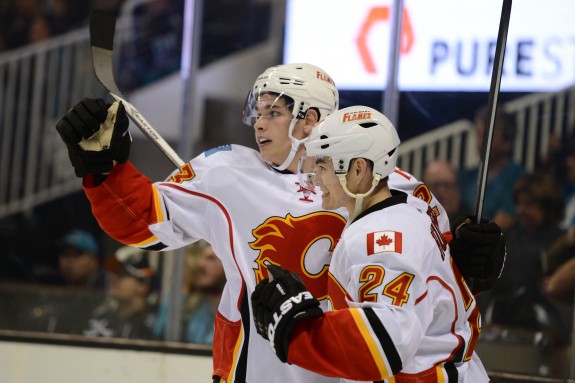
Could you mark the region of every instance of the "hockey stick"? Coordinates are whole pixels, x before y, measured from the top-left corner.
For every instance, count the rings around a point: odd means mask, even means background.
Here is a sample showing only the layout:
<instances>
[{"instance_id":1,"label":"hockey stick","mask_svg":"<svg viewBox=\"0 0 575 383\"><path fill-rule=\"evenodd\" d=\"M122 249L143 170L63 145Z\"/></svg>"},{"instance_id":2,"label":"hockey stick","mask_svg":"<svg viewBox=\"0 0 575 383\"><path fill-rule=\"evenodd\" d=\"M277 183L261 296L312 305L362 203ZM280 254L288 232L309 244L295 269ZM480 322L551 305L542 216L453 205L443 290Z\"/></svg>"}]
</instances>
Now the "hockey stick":
<instances>
[{"instance_id":1,"label":"hockey stick","mask_svg":"<svg viewBox=\"0 0 575 383\"><path fill-rule=\"evenodd\" d=\"M475 223L480 223L483 212L483 206L488 167L496 112L503 66L504 56L511 11L512 0L503 0L500 23L496 44L495 56L488 101L487 112L489 117L489 121L486 120L484 129L477 184L478 195L476 201L475 214L477 222Z\"/></svg>"},{"instance_id":2,"label":"hockey stick","mask_svg":"<svg viewBox=\"0 0 575 383\"><path fill-rule=\"evenodd\" d=\"M115 80L113 70L113 44L116 20L115 16L100 10L93 10L90 19L90 40L92 55L92 61L95 74L99 81L115 100L122 102L128 115L131 119L138 127L162 152L176 167L181 168L185 163L164 139L160 135L134 106L126 100L120 91Z\"/></svg>"}]
</instances>

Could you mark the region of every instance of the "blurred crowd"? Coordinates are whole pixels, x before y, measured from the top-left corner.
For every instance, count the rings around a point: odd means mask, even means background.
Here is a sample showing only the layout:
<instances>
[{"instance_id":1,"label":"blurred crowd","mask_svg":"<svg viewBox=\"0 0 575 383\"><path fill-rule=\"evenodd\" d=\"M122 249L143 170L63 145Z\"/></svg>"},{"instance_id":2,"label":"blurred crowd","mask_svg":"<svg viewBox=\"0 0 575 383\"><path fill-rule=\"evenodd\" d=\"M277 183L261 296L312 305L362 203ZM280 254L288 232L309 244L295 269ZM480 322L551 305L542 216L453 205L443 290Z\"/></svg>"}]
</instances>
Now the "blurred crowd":
<instances>
[{"instance_id":1,"label":"blurred crowd","mask_svg":"<svg viewBox=\"0 0 575 383\"><path fill-rule=\"evenodd\" d=\"M109 337L152 340L165 340L167 334L171 271L165 259L174 253L160 253L122 245L110 254L106 253L94 233L84 229L72 229L56 240L55 252L48 263L34 265L32 281L13 281L0 285L0 308L4 314L0 320L0 328L81 335L92 337ZM178 341L202 344L211 344L213 340L213 323L222 291L226 280L222 264L209 243L201 240L186 247L184 254L185 260L184 278L179 292L182 300Z\"/></svg>"},{"instance_id":2,"label":"blurred crowd","mask_svg":"<svg viewBox=\"0 0 575 383\"><path fill-rule=\"evenodd\" d=\"M0 0L0 53L43 41L74 30L86 27L89 22L90 13L94 9L102 10L120 17L127 17L130 33L124 33L118 42L122 65L119 69L119 86L127 91L152 82L179 69L182 41L184 0L96 0L84 1L62 0Z\"/></svg>"},{"instance_id":3,"label":"blurred crowd","mask_svg":"<svg viewBox=\"0 0 575 383\"><path fill-rule=\"evenodd\" d=\"M117 13L125 0L95 0L85 1L63 0L0 0L0 52L17 48L34 43L86 26L91 9L96 8Z\"/></svg>"},{"instance_id":4,"label":"blurred crowd","mask_svg":"<svg viewBox=\"0 0 575 383\"><path fill-rule=\"evenodd\" d=\"M482 217L492 219L500 225L506 237L507 255L505 266L500 278L494 288L477 296L482 315L482 331L481 340L522 343L539 348L549 355L549 365L540 366L540 375L559 375L566 370L567 353L571 340L575 278L575 140L551 137L549 151L546 157L540 160L534 172L528 172L513 159L517 127L514 117L502 110L498 110L496 115L486 182ZM434 161L427 164L423 176L423 180L445 208L453 224L460 217L474 213L476 207L478 167L467 169L457 169L446 161ZM478 154L481 150L487 110L482 107L475 117L475 129Z\"/></svg>"}]
</instances>

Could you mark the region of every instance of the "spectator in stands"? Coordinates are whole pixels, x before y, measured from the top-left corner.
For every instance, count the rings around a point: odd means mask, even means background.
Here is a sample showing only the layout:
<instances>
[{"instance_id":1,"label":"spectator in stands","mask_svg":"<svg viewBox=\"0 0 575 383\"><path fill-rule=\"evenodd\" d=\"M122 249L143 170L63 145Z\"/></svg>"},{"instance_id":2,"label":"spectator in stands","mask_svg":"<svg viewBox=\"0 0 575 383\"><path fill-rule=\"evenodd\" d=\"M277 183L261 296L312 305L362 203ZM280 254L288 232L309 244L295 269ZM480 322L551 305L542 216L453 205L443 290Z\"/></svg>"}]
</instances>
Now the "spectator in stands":
<instances>
[{"instance_id":1,"label":"spectator in stands","mask_svg":"<svg viewBox=\"0 0 575 383\"><path fill-rule=\"evenodd\" d=\"M28 35L28 42L29 44L40 42L50 38L53 36L53 32L51 24L49 20L42 14L38 14L32 19Z\"/></svg>"},{"instance_id":2,"label":"spectator in stands","mask_svg":"<svg viewBox=\"0 0 575 383\"><path fill-rule=\"evenodd\" d=\"M81 334L89 318L92 311L106 297L110 284L110 277L104 268L100 253L100 247L94 235L86 230L75 229L68 232L57 240L57 272L43 275L38 281L44 284L38 300L29 311L27 316L22 316L21 321L25 324L25 329L70 334Z\"/></svg>"},{"instance_id":3,"label":"spectator in stands","mask_svg":"<svg viewBox=\"0 0 575 383\"><path fill-rule=\"evenodd\" d=\"M61 0L46 0L46 12L51 22L51 24L54 34L59 34L67 32L71 30L83 27L88 24L88 18L92 7L91 6L90 2L83 1Z\"/></svg>"},{"instance_id":4,"label":"spectator in stands","mask_svg":"<svg viewBox=\"0 0 575 383\"><path fill-rule=\"evenodd\" d=\"M512 115L498 108L496 114L485 189L485 194L483 202L483 216L496 222L504 232L514 224L516 217L512 194L513 186L518 179L525 174L525 169L520 165L514 162L512 157L516 131L516 121ZM474 206L477 195L477 190L478 167L460 171L459 178L463 202L469 206ZM478 151L481 152L485 123L489 117L487 107L481 107L477 112L474 120Z\"/></svg>"},{"instance_id":5,"label":"spectator in stands","mask_svg":"<svg viewBox=\"0 0 575 383\"><path fill-rule=\"evenodd\" d=\"M554 159L553 170L557 171L555 178L561 182L565 198L565 216L560 226L567 232L549 248L545 257L545 278L543 284L544 293L559 309L565 323L573 324L573 300L575 288L575 140L569 140L561 146Z\"/></svg>"},{"instance_id":6,"label":"spectator in stands","mask_svg":"<svg viewBox=\"0 0 575 383\"><path fill-rule=\"evenodd\" d=\"M447 161L441 160L437 160L427 164L423 173L423 181L429 188L447 212L450 222L455 222L459 218L471 214L472 209L461 200L461 192L457 177L457 172L451 164Z\"/></svg>"},{"instance_id":7,"label":"spectator in stands","mask_svg":"<svg viewBox=\"0 0 575 383\"><path fill-rule=\"evenodd\" d=\"M573 294L575 290L575 251L570 259L562 264L550 275L544 280L544 289L545 293L552 297L568 302L572 305L573 303Z\"/></svg>"},{"instance_id":8,"label":"spectator in stands","mask_svg":"<svg viewBox=\"0 0 575 383\"><path fill-rule=\"evenodd\" d=\"M62 237L59 242L59 248L58 259L60 283L68 287L76 289L103 290L108 290L110 282L108 275L102 266L98 243L95 238L90 232L83 230L72 230Z\"/></svg>"},{"instance_id":9,"label":"spectator in stands","mask_svg":"<svg viewBox=\"0 0 575 383\"><path fill-rule=\"evenodd\" d=\"M556 345L564 346L569 332L569 324L564 321L558 310L542 292L545 273L545 255L548 250L565 232L559 225L563 215L564 202L561 190L557 182L549 175L538 174L524 176L518 180L513 189L512 194L517 214L517 223L506 232L507 258L501 277L492 289L479 295L478 300L486 325L513 326L529 330L535 333L540 331L547 336L549 341Z\"/></svg>"},{"instance_id":10,"label":"spectator in stands","mask_svg":"<svg viewBox=\"0 0 575 383\"><path fill-rule=\"evenodd\" d=\"M575 141L570 141L562 146L561 153L554 162L553 168L557 170L562 170L553 177L562 185L562 190L564 194L565 208L564 218L559 226L566 230L565 235L550 248L546 256L546 271L550 276L561 266L575 255ZM549 286L550 292L553 295L556 288L560 288L555 279ZM559 274L564 275L565 270Z\"/></svg>"},{"instance_id":11,"label":"spectator in stands","mask_svg":"<svg viewBox=\"0 0 575 383\"><path fill-rule=\"evenodd\" d=\"M179 339L186 342L202 344L212 344L214 333L214 320L224 285L226 280L222 263L216 255L208 242L201 240L187 247L187 267L185 271L183 291L185 300L182 318L182 334ZM154 331L157 337L163 338L165 336L168 305L168 301L162 302Z\"/></svg>"},{"instance_id":12,"label":"spectator in stands","mask_svg":"<svg viewBox=\"0 0 575 383\"><path fill-rule=\"evenodd\" d=\"M5 12L3 19L0 25L7 49L14 49L25 45L29 43L30 31L35 18L42 13L43 5L41 0L20 0L10 2L6 5Z\"/></svg>"},{"instance_id":13,"label":"spectator in stands","mask_svg":"<svg viewBox=\"0 0 575 383\"><path fill-rule=\"evenodd\" d=\"M150 266L147 252L133 247L122 247L116 251L116 257L121 264L116 274L112 274L112 282L109 295L100 306L94 310L83 333L88 336L116 337L138 339L153 339L153 334L152 330L157 310L155 303L154 279L157 272Z\"/></svg>"},{"instance_id":14,"label":"spectator in stands","mask_svg":"<svg viewBox=\"0 0 575 383\"><path fill-rule=\"evenodd\" d=\"M72 30L84 27L88 24L88 17L91 9L101 9L118 13L121 5L126 0L101 0L85 1L63 0L9 0L0 2L0 51L19 48Z\"/></svg>"}]
</instances>

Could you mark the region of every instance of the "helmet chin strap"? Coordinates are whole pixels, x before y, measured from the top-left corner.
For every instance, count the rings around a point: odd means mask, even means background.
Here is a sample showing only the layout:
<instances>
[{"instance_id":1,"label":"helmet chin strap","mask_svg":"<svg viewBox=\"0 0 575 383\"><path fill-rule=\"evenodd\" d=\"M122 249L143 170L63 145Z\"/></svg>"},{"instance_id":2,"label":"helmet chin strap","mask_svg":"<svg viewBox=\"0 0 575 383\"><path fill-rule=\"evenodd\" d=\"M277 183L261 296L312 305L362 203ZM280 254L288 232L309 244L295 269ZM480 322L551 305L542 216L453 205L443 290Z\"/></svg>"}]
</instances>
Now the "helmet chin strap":
<instances>
[{"instance_id":1,"label":"helmet chin strap","mask_svg":"<svg viewBox=\"0 0 575 383\"><path fill-rule=\"evenodd\" d=\"M380 174L376 173L373 178L371 187L366 193L360 194L355 194L350 192L347 187L346 174L337 174L339 181L343 188L345 193L349 196L355 199L355 205L353 213L351 213L348 222L346 226L350 224L359 214L361 210L364 197L372 193L375 188L378 184L381 178Z\"/></svg>"},{"instance_id":2,"label":"helmet chin strap","mask_svg":"<svg viewBox=\"0 0 575 383\"><path fill-rule=\"evenodd\" d=\"M292 142L291 148L289 153L285 160L280 165L276 165L272 163L268 162L270 166L271 166L277 170L282 171L288 168L294 159L297 152L301 144L303 144L306 140L306 138L299 140L292 136L292 132L295 126L298 121L298 117L294 117L291 122L289 128L288 135Z\"/></svg>"}]
</instances>

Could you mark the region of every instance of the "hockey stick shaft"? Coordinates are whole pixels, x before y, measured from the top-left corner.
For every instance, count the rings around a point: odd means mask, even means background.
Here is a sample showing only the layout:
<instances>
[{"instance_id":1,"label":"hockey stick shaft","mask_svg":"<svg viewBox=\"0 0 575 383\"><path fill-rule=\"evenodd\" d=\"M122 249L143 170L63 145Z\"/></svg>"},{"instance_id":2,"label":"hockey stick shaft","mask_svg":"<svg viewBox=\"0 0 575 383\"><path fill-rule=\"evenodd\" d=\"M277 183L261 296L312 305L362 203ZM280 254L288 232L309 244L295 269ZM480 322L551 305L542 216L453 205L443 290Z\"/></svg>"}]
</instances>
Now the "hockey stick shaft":
<instances>
[{"instance_id":1,"label":"hockey stick shaft","mask_svg":"<svg viewBox=\"0 0 575 383\"><path fill-rule=\"evenodd\" d=\"M182 167L185 163L174 150L151 125L138 110L138 109L124 98L118 87L113 74L113 43L115 31L115 26L116 20L114 15L98 10L94 10L91 15L90 22L90 34L93 68L97 78L115 100L122 102L129 117L144 134L147 138L151 140L170 161L178 168Z\"/></svg>"},{"instance_id":2,"label":"hockey stick shaft","mask_svg":"<svg viewBox=\"0 0 575 383\"><path fill-rule=\"evenodd\" d=\"M483 213L483 207L488 167L493 133L495 122L495 118L502 74L506 43L511 12L512 0L503 0L499 29L497 38L495 54L487 110L487 114L489 118L485 120L482 145L477 182L477 194L475 210L476 223L480 223Z\"/></svg>"}]
</instances>

